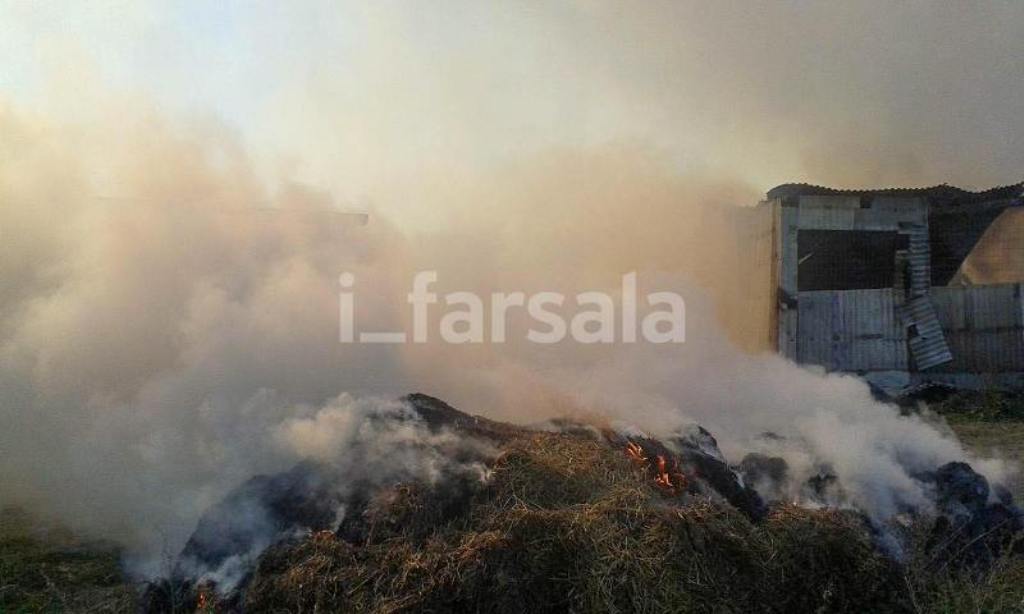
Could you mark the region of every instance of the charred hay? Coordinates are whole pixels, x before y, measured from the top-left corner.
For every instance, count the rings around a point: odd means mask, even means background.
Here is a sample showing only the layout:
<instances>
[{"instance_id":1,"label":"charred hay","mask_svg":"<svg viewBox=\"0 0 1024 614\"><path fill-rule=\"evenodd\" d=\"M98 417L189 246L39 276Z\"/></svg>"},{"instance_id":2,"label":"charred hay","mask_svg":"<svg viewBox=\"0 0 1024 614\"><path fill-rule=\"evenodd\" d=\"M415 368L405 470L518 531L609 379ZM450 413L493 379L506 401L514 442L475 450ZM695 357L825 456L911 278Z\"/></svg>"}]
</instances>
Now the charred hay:
<instances>
[{"instance_id":1,"label":"charred hay","mask_svg":"<svg viewBox=\"0 0 1024 614\"><path fill-rule=\"evenodd\" d=\"M697 426L662 440L564 421L539 431L470 416L424 394L405 398L430 432L451 431L495 445L501 453L487 461L488 479L456 472L432 483L412 481L336 486L349 477L334 467L306 462L283 474L253 479L204 516L178 561L174 577L148 590L143 608L152 611L185 611L211 602L221 611L291 611L309 609L369 612L426 611L700 611L716 609L771 611L913 609L896 561L883 543L894 535L855 511L766 502L764 484L783 485L790 477L784 460L766 455L750 455L730 468L711 433ZM993 565L1003 554L1017 552L1016 537L1022 531L1021 512L1001 490L1002 500L989 501L990 485L964 463L951 463L919 478L934 487L939 513L921 554L932 567L982 569ZM809 499L834 500L839 478L825 466L802 486ZM269 523L257 533L232 526L232 515L251 515L254 501ZM225 585L222 576L208 571L245 558L244 572Z\"/></svg>"}]
</instances>

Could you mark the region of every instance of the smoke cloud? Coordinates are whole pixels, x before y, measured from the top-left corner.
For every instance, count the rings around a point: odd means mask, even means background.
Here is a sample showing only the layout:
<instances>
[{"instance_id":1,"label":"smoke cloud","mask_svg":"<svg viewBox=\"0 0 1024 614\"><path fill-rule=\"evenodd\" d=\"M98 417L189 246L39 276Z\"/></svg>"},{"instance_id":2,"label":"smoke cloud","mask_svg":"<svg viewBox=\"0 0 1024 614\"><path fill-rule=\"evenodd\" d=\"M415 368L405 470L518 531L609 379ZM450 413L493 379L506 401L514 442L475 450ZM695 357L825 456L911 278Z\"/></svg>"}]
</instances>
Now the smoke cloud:
<instances>
[{"instance_id":1,"label":"smoke cloud","mask_svg":"<svg viewBox=\"0 0 1024 614\"><path fill-rule=\"evenodd\" d=\"M337 72L323 62L340 56L330 36L333 19L264 66L276 92L210 115L180 112L146 79L126 87L97 69L99 85L85 83L45 9L9 8L8 40L25 40L21 27L42 31L38 44L62 60L48 70L53 83L33 95L13 86L0 105L0 418L0 503L15 502L53 516L84 533L116 539L153 571L162 556L179 551L201 512L250 475L283 470L302 458L324 458L353 439L355 408L417 389L471 412L524 423L575 412L601 414L657 434L696 421L717 435L731 460L765 445L758 436L769 431L796 443L780 451L800 471L828 461L841 476L853 503L880 518L928 500L913 473L968 456L947 432L874 402L863 382L797 368L779 358L737 350L746 307L734 206L754 203L771 184L795 179L842 185L956 182L973 187L1017 181L1024 161L1022 45L1022 8L1005 3L976 10L905 5L808 8L804 5L706 10L684 3L651 4L641 10L573 2L529 9L471 3L449 14L403 5L338 9L362 31ZM687 298L687 342L680 346L537 346L514 339L497 346L338 344L338 274L353 272L360 330L409 330L407 294L415 270L437 269L440 291L616 291L623 272L639 271L641 292L672 289ZM156 58L182 34L169 27L141 57L163 69L169 84L188 90L173 60ZM78 45L101 39L122 60L130 45L87 18ZM239 22L260 41L273 17L263 6ZM369 209L368 225L337 212L346 208ZM992 461L981 466L997 482L1005 469ZM83 88L79 106L66 103L71 85ZM197 68L202 84L214 76Z\"/></svg>"}]
</instances>

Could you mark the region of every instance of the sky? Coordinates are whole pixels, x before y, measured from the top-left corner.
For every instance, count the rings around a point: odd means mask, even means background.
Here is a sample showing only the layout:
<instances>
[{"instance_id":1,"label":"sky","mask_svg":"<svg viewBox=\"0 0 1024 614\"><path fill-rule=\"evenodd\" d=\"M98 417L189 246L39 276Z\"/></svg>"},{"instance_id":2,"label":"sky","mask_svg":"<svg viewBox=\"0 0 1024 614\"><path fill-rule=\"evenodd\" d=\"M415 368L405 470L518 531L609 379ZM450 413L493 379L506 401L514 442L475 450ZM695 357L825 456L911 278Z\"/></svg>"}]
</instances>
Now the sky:
<instances>
[{"instance_id":1,"label":"sky","mask_svg":"<svg viewBox=\"0 0 1024 614\"><path fill-rule=\"evenodd\" d=\"M546 150L634 142L658 151L679 170L727 174L749 183L757 194L786 181L858 186L951 183L978 188L1019 181L1024 173L1024 3L998 1L975 3L892 2L818 3L792 2L678 2L612 3L575 0L542 3L414 2L124 2L117 0L77 3L0 0L0 101L63 117L83 117L109 105L110 98L134 97L181 121L216 123L237 138L271 179L286 173L329 191L343 204L369 202L420 222L431 217L415 196L425 175L448 182Z\"/></svg>"}]
</instances>

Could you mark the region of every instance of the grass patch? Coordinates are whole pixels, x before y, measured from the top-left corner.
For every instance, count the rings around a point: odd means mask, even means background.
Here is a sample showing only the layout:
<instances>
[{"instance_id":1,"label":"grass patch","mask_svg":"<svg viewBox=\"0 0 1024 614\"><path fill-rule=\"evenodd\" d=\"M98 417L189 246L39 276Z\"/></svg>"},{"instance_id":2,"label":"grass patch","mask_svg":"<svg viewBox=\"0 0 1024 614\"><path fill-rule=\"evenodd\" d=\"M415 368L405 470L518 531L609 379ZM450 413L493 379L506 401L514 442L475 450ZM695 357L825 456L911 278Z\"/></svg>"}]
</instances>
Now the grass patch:
<instances>
[{"instance_id":1,"label":"grass patch","mask_svg":"<svg viewBox=\"0 0 1024 614\"><path fill-rule=\"evenodd\" d=\"M63 529L36 524L22 511L9 508L0 510L0 613L29 612L134 612L134 593L132 587L127 585L119 567L118 552L108 545L82 542Z\"/></svg>"},{"instance_id":2,"label":"grass patch","mask_svg":"<svg viewBox=\"0 0 1024 614\"><path fill-rule=\"evenodd\" d=\"M989 568L983 571L959 568L945 564L923 547L928 538L922 527L918 527L911 543L913 547L903 571L907 592L907 598L915 612L971 613L992 612L1024 612L1024 560L1008 552L997 558Z\"/></svg>"},{"instance_id":3,"label":"grass patch","mask_svg":"<svg viewBox=\"0 0 1024 614\"><path fill-rule=\"evenodd\" d=\"M930 404L930 408L944 416L951 423L1006 422L1024 422L1024 395L988 389L981 391L968 391L958 392L936 402Z\"/></svg>"}]
</instances>

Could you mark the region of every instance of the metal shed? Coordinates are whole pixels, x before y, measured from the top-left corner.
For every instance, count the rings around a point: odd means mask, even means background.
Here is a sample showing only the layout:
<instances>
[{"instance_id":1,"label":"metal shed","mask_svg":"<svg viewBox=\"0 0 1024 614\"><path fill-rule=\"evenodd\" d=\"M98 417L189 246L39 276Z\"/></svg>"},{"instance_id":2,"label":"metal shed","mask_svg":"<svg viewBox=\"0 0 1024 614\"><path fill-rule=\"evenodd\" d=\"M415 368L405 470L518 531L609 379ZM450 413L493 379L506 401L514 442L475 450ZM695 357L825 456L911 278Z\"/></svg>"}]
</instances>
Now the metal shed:
<instances>
[{"instance_id":1,"label":"metal shed","mask_svg":"<svg viewBox=\"0 0 1024 614\"><path fill-rule=\"evenodd\" d=\"M819 365L829 371L857 373L891 394L935 383L968 387L1024 386L1024 215L1024 183L974 193L947 185L918 189L842 190L804 184L785 184L772 189L752 217L770 226L770 241L751 242L751 261L769 265L750 267L767 287L764 315L769 346L797 363ZM755 236L766 235L762 226Z\"/></svg>"}]
</instances>

